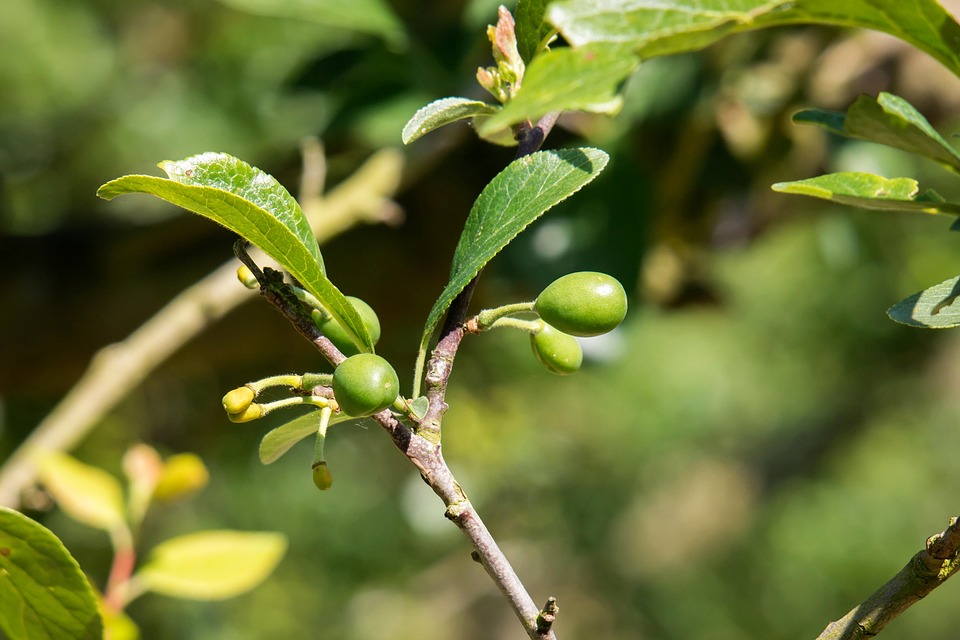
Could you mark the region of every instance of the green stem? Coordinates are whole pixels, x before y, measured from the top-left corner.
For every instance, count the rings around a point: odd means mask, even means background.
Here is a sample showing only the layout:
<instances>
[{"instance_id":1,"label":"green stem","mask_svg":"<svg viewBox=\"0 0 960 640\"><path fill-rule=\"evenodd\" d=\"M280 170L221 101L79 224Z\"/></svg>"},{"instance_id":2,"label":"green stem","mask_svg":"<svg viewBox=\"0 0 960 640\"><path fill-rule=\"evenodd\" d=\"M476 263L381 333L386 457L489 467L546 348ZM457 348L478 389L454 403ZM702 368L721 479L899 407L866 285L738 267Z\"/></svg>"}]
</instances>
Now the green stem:
<instances>
[{"instance_id":1,"label":"green stem","mask_svg":"<svg viewBox=\"0 0 960 640\"><path fill-rule=\"evenodd\" d=\"M535 301L516 303L482 311L477 316L477 322L478 328L482 331L488 329L499 319L509 315L520 313L533 312L534 310Z\"/></svg>"},{"instance_id":2,"label":"green stem","mask_svg":"<svg viewBox=\"0 0 960 640\"><path fill-rule=\"evenodd\" d=\"M311 405L323 408L330 408L330 399L318 396L294 396L296 397L287 398L268 403L260 404L261 410L260 418L275 410L293 406L307 405Z\"/></svg>"},{"instance_id":3,"label":"green stem","mask_svg":"<svg viewBox=\"0 0 960 640\"><path fill-rule=\"evenodd\" d=\"M325 317L330 317L326 310L320 302L314 295L303 289L291 284L288 284L289 289L295 296L298 299L312 309L315 309L321 312Z\"/></svg>"},{"instance_id":4,"label":"green stem","mask_svg":"<svg viewBox=\"0 0 960 640\"><path fill-rule=\"evenodd\" d=\"M247 383L246 386L253 390L255 394L259 394L265 389L273 387L284 386L299 389L302 384L302 376L298 374L282 374Z\"/></svg>"},{"instance_id":5,"label":"green stem","mask_svg":"<svg viewBox=\"0 0 960 640\"><path fill-rule=\"evenodd\" d=\"M324 461L324 447L326 434L332 412L332 410L328 405L321 410L320 422L315 443L314 454L314 458L312 466L315 467Z\"/></svg>"},{"instance_id":6,"label":"green stem","mask_svg":"<svg viewBox=\"0 0 960 640\"><path fill-rule=\"evenodd\" d=\"M504 317L497 320L486 329L509 328L516 329L531 334L537 334L542 328L544 323L541 319L533 320L525 320L509 317Z\"/></svg>"}]
</instances>

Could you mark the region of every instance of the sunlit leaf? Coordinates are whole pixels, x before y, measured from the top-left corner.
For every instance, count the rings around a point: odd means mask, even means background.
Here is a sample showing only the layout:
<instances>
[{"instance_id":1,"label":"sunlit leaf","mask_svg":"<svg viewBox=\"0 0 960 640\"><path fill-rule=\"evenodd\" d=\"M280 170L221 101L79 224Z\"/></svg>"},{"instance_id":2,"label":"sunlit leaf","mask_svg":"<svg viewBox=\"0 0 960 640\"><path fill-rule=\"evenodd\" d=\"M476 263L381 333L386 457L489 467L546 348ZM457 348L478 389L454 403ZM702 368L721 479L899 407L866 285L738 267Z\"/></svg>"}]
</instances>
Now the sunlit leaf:
<instances>
[{"instance_id":1,"label":"sunlit leaf","mask_svg":"<svg viewBox=\"0 0 960 640\"><path fill-rule=\"evenodd\" d=\"M934 0L758 0L674 0L670 2L659 0L558 0L547 8L547 20L556 26L568 42L577 47L603 42L628 44L643 58L700 49L732 33L781 25L810 23L873 29L891 34L930 54L960 76L960 25Z\"/></svg>"},{"instance_id":2,"label":"sunlit leaf","mask_svg":"<svg viewBox=\"0 0 960 640\"><path fill-rule=\"evenodd\" d=\"M872 174L857 172L840 172L797 181L777 183L771 186L773 190L784 193L810 196L847 205L876 210L891 210L914 211L935 214L960 215L960 205L946 202L934 191L929 190L918 196L919 188L916 180L909 178L895 178L889 179Z\"/></svg>"},{"instance_id":3,"label":"sunlit leaf","mask_svg":"<svg viewBox=\"0 0 960 640\"><path fill-rule=\"evenodd\" d=\"M626 45L644 58L703 48L729 34L747 27L759 16L772 11L785 4L787 0L676 0L669 2L658 0L559 0L548 7L546 17L573 47L579 47L602 43L613 43Z\"/></svg>"},{"instance_id":4,"label":"sunlit leaf","mask_svg":"<svg viewBox=\"0 0 960 640\"><path fill-rule=\"evenodd\" d=\"M340 0L219 0L226 5L241 11L260 15L292 18L309 21L340 29L347 29L358 32L378 35L395 45L404 45L407 37L402 24L387 3L382 0L351 0L347 2Z\"/></svg>"},{"instance_id":5,"label":"sunlit leaf","mask_svg":"<svg viewBox=\"0 0 960 640\"><path fill-rule=\"evenodd\" d=\"M577 191L596 177L606 165L609 157L603 151L591 148L577 148L537 152L518 159L509 165L488 184L474 203L455 251L449 281L429 313L421 342L414 382L414 396L419 395L419 385L429 341L439 322L454 299L480 271L484 266L530 224L545 212Z\"/></svg>"},{"instance_id":6,"label":"sunlit leaf","mask_svg":"<svg viewBox=\"0 0 960 640\"><path fill-rule=\"evenodd\" d=\"M307 437L317 433L320 421L320 411L318 410L304 415L273 429L264 436L259 447L259 456L262 464L271 464L277 460L297 443ZM358 418L341 413L330 416L329 425L332 425L357 419Z\"/></svg>"},{"instance_id":7,"label":"sunlit leaf","mask_svg":"<svg viewBox=\"0 0 960 640\"><path fill-rule=\"evenodd\" d=\"M148 590L174 597L196 600L219 600L233 597L254 588L266 579L280 561L287 547L286 537L279 533L219 530L198 532L167 540L154 548L147 563L133 576L136 583Z\"/></svg>"},{"instance_id":8,"label":"sunlit leaf","mask_svg":"<svg viewBox=\"0 0 960 640\"><path fill-rule=\"evenodd\" d=\"M618 92L621 84L636 68L638 60L628 49L618 45L599 44L577 49L557 48L537 57L528 65L521 91L496 114L477 122L478 132L483 135L527 119L535 120L548 112L578 110L599 113L612 113L618 110L621 102Z\"/></svg>"},{"instance_id":9,"label":"sunlit leaf","mask_svg":"<svg viewBox=\"0 0 960 640\"><path fill-rule=\"evenodd\" d=\"M816 23L845 27L870 29L890 34L931 55L956 75L960 75L960 27L952 15L934 0L791 0L783 3L777 10L767 12L757 17L754 26L761 27L784 25ZM754 28L748 24L745 29Z\"/></svg>"},{"instance_id":10,"label":"sunlit leaf","mask_svg":"<svg viewBox=\"0 0 960 640\"><path fill-rule=\"evenodd\" d=\"M911 104L902 98L889 93L880 93L876 99L866 95L861 95L845 114L817 109L801 111L794 116L795 122L819 125L837 134L883 144L932 159L951 171L960 173L960 155L949 144Z\"/></svg>"},{"instance_id":11,"label":"sunlit leaf","mask_svg":"<svg viewBox=\"0 0 960 640\"><path fill-rule=\"evenodd\" d=\"M596 107L609 104L619 85L633 70L637 60L701 49L731 34L763 28L795 24L822 24L879 30L893 35L926 52L960 76L960 25L934 0L708 0L558 0L547 7L545 19L555 26L574 50L586 50L592 54L580 59L570 51L563 53L558 49L535 59L541 66L540 70L530 69L518 94L501 112L482 125L491 129L535 118L550 110L572 110L601 111ZM567 95L558 89L567 85L572 87Z\"/></svg>"},{"instance_id":12,"label":"sunlit leaf","mask_svg":"<svg viewBox=\"0 0 960 640\"><path fill-rule=\"evenodd\" d=\"M38 473L40 481L58 504L70 517L86 525L109 531L124 523L125 511L122 487L116 478L101 469L82 463L68 455L57 452L45 452L37 456Z\"/></svg>"},{"instance_id":13,"label":"sunlit leaf","mask_svg":"<svg viewBox=\"0 0 960 640\"><path fill-rule=\"evenodd\" d=\"M491 115L497 112L499 107L485 102L455 97L448 97L433 102L419 109L411 118L404 127L402 131L402 140L404 144L409 144L432 130L462 119Z\"/></svg>"},{"instance_id":14,"label":"sunlit leaf","mask_svg":"<svg viewBox=\"0 0 960 640\"><path fill-rule=\"evenodd\" d=\"M887 312L890 318L900 323L916 327L937 328L949 328L960 326L960 303L958 299L960 295L960 275L935 286L928 288L913 295L892 306Z\"/></svg>"},{"instance_id":15,"label":"sunlit leaf","mask_svg":"<svg viewBox=\"0 0 960 640\"><path fill-rule=\"evenodd\" d=\"M79 566L63 545L49 530L19 512L0 506L0 635L11 640L98 640L103 637L103 628L95 595Z\"/></svg>"},{"instance_id":16,"label":"sunlit leaf","mask_svg":"<svg viewBox=\"0 0 960 640\"><path fill-rule=\"evenodd\" d=\"M354 308L326 276L318 244L297 202L273 177L227 154L210 152L191 157L179 162L166 161L159 164L168 175L168 179L142 175L128 175L107 183L98 190L97 195L108 200L126 193L148 193L219 223L260 248L292 274L325 308L340 323L362 351L373 351L372 343L361 318Z\"/></svg>"}]
</instances>

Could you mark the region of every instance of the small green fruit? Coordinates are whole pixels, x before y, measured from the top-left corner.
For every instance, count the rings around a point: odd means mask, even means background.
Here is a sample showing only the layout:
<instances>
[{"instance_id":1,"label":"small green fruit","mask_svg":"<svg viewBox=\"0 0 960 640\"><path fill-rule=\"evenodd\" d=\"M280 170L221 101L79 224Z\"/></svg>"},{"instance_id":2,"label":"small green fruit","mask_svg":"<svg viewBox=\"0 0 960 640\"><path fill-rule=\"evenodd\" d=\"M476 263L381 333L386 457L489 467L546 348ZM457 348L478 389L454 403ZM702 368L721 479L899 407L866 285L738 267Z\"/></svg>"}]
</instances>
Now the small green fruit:
<instances>
[{"instance_id":1,"label":"small green fruit","mask_svg":"<svg viewBox=\"0 0 960 640\"><path fill-rule=\"evenodd\" d=\"M621 323L627 313L627 298L623 287L614 277L598 272L577 272L561 277L546 287L536 300L535 309L543 320L563 332L576 336L595 336L609 332Z\"/></svg>"},{"instance_id":2,"label":"small green fruit","mask_svg":"<svg viewBox=\"0 0 960 640\"><path fill-rule=\"evenodd\" d=\"M312 473L313 481L316 487L322 491L325 491L331 488L333 481L332 475L325 461L321 461L313 466Z\"/></svg>"},{"instance_id":3,"label":"small green fruit","mask_svg":"<svg viewBox=\"0 0 960 640\"><path fill-rule=\"evenodd\" d=\"M547 370L558 375L568 375L578 370L582 363L582 349L575 337L560 331L545 322L542 328L535 334L531 334L531 346L536 357Z\"/></svg>"},{"instance_id":4,"label":"small green fruit","mask_svg":"<svg viewBox=\"0 0 960 640\"><path fill-rule=\"evenodd\" d=\"M356 355L360 352L341 325L332 318L328 318L317 324L321 332L346 356ZM377 314L369 305L359 298L347 296L347 300L351 302L361 318L374 345L378 343L381 333L381 327Z\"/></svg>"},{"instance_id":5,"label":"small green fruit","mask_svg":"<svg viewBox=\"0 0 960 640\"><path fill-rule=\"evenodd\" d=\"M335 397L342 411L351 416L360 417L372 415L381 411L392 404L399 394L399 379L393 367L383 358L374 354L362 353L349 357L334 370L332 386Z\"/></svg>"}]
</instances>

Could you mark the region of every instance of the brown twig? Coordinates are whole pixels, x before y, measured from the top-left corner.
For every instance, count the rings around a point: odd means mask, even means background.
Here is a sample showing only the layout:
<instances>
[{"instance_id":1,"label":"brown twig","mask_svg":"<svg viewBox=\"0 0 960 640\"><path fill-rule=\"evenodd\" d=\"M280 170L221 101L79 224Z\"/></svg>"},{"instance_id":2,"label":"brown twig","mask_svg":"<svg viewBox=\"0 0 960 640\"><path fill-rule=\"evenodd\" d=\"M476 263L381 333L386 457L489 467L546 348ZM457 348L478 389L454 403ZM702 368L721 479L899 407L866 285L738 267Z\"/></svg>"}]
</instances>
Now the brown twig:
<instances>
[{"instance_id":1,"label":"brown twig","mask_svg":"<svg viewBox=\"0 0 960 640\"><path fill-rule=\"evenodd\" d=\"M415 416L406 416L416 426L412 429L402 422L388 409L371 417L386 430L399 450L414 464L427 484L441 499L446 507L445 516L457 525L474 546L476 557L504 595L522 623L530 638L534 640L556 640L550 627L544 628L538 621L541 613L525 589L516 573L479 516L443 458L439 441L430 436L439 433L422 426L428 417L417 423ZM294 328L332 362L341 360L343 356L319 331L296 298L285 294L268 273L261 273L261 293L268 302L290 321ZM428 375L428 394L437 384L445 390L457 348L465 332L460 322L458 328L448 332L435 349ZM437 430L443 411L433 413L438 421ZM430 404L443 402L442 393ZM238 255L243 257L243 249L239 246ZM251 269L257 276L259 269Z\"/></svg>"},{"instance_id":2,"label":"brown twig","mask_svg":"<svg viewBox=\"0 0 960 640\"><path fill-rule=\"evenodd\" d=\"M887 624L944 582L960 568L960 520L954 516L944 531L929 538L924 549L917 553L899 573L841 619L832 623L818 636L817 640L859 640L876 636Z\"/></svg>"},{"instance_id":3,"label":"brown twig","mask_svg":"<svg viewBox=\"0 0 960 640\"><path fill-rule=\"evenodd\" d=\"M427 364L425 379L425 394L429 401L428 409L416 432L411 435L410 446L404 452L419 469L425 481L443 501L447 509L445 515L460 528L474 546L473 558L480 562L508 601L531 640L556 640L552 625L558 610L555 599L548 602L549 612L545 614L536 605L513 568L449 469L442 457L440 446L442 418L447 408L445 396L454 361L461 341L467 331L466 324L469 305L479 278L479 273L452 302L441 330L439 340ZM535 127L528 122L520 126L517 132L518 147L517 159L538 150L554 125L559 113L546 114ZM375 416L380 423L385 417L386 412Z\"/></svg>"}]
</instances>

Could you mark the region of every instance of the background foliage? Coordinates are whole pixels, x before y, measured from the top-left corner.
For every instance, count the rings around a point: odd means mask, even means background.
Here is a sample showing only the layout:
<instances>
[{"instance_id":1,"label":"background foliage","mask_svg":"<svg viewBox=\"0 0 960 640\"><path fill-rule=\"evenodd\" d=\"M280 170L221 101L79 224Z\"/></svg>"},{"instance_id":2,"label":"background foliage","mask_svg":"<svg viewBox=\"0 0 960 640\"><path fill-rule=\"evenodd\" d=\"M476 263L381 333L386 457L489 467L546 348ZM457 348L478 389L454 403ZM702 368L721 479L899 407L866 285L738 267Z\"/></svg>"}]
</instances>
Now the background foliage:
<instances>
[{"instance_id":1,"label":"background foliage","mask_svg":"<svg viewBox=\"0 0 960 640\"><path fill-rule=\"evenodd\" d=\"M956 509L958 334L909 330L885 318L887 305L956 273L956 242L942 218L838 209L770 192L769 184L843 169L914 176L949 198L958 190L939 168L897 152L789 123L799 107L844 109L862 92L890 91L911 100L949 139L960 104L960 84L935 62L884 35L792 27L736 36L704 52L646 62L627 85L625 109L614 119L571 115L548 142L596 145L612 154L605 174L497 257L484 274L475 308L531 297L556 276L575 269L605 270L619 277L632 297L632 314L618 333L585 343L589 366L572 378L552 378L531 358L527 339L504 332L466 341L454 375L445 440L446 456L534 594L558 596L564 635L575 637L736 640L811 637L894 573ZM444 95L481 96L471 79L476 66L489 64L484 27L495 19L496 2L349 3L377 19L319 21L327 2L68 2L13 0L0 27L0 266L7 279L0 293L0 457L9 452L72 384L97 348L126 336L178 291L226 259L231 234L147 198L105 204L94 197L97 185L126 172L154 173L154 161L215 149L245 158L296 190L301 137L319 135L328 148L331 185L382 146L399 146L401 126L420 105ZM427 489L377 429L334 428L326 452L338 484L326 495L311 487L308 446L265 468L255 454L261 432L227 423L218 400L224 391L268 372L316 369L318 358L265 304L243 307L171 360L97 429L76 455L115 472L127 444L144 439L168 453L196 450L210 466L213 481L203 494L145 523L149 543L205 527L284 531L289 536L289 554L265 586L232 602L196 604L150 596L130 606L148 638L372 637L451 637L451 621L481 637L514 637L516 624ZM347 294L361 296L380 311L384 337L377 351L412 369L424 317L443 285L460 227L476 195L513 153L477 142L465 125L454 125L407 147L403 226L354 230L323 249L328 272ZM951 639L960 620L956 584L947 584L886 629L884 638ZM102 584L108 540L53 511L41 518Z\"/></svg>"}]
</instances>

